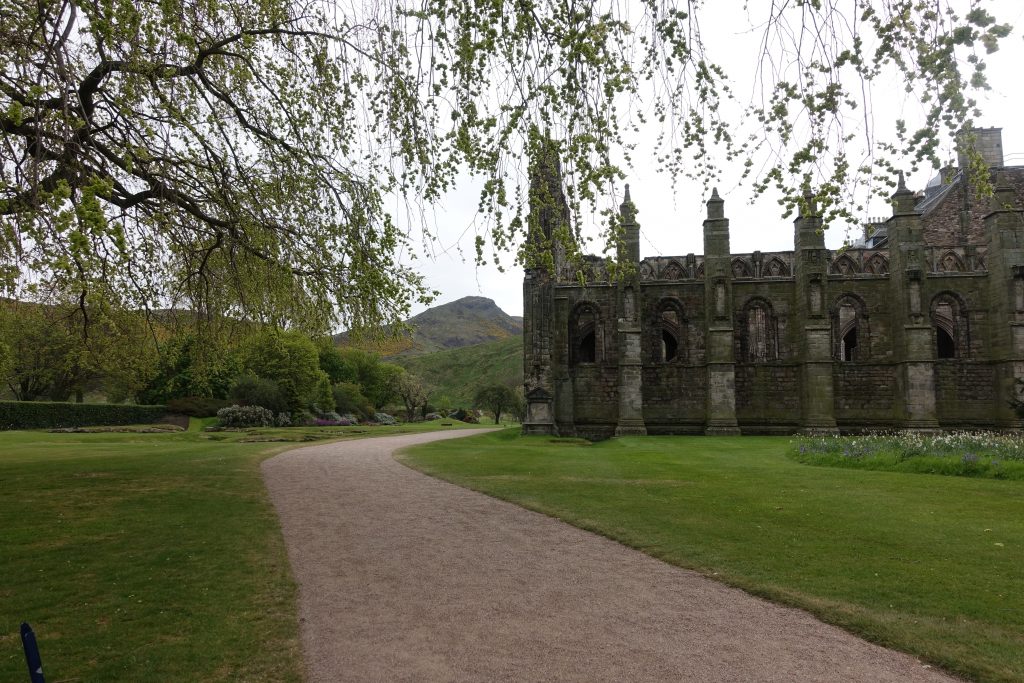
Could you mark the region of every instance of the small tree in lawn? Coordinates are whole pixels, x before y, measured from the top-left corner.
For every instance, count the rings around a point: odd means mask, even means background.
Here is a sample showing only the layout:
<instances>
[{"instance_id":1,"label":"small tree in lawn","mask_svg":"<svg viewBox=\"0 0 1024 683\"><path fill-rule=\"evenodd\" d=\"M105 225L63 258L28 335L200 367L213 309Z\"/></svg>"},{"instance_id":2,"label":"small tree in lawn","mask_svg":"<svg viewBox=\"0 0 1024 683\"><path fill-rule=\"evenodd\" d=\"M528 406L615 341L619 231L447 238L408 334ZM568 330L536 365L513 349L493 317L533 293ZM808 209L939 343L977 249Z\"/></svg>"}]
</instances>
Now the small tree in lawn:
<instances>
[{"instance_id":1,"label":"small tree in lawn","mask_svg":"<svg viewBox=\"0 0 1024 683\"><path fill-rule=\"evenodd\" d=\"M495 425L500 423L501 413L513 407L516 400L515 392L507 386L498 384L494 384L480 388L477 393L474 402L477 407L491 411L494 415Z\"/></svg>"},{"instance_id":2,"label":"small tree in lawn","mask_svg":"<svg viewBox=\"0 0 1024 683\"><path fill-rule=\"evenodd\" d=\"M429 392L421 380L416 376L408 372L404 372L395 376L393 385L396 393L402 401L407 411L407 422L414 419L416 408L426 404Z\"/></svg>"}]
</instances>

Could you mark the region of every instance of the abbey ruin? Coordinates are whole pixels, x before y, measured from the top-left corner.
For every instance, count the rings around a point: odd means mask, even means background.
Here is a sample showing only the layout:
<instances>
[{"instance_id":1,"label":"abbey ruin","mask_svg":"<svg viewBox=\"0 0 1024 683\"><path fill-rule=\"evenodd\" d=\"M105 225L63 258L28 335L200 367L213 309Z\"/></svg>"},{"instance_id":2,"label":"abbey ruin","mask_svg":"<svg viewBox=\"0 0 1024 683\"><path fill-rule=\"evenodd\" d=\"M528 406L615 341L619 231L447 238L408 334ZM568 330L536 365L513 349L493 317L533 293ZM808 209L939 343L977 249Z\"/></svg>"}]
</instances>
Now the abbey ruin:
<instances>
[{"instance_id":1,"label":"abbey ruin","mask_svg":"<svg viewBox=\"0 0 1024 683\"><path fill-rule=\"evenodd\" d=\"M1024 375L1024 220L1021 209L1024 167L1004 167L999 128L975 131L977 148L990 168L996 190L991 200L978 200L967 179L965 155L915 195L902 181L892 198L892 216L865 228L863 239L837 252L825 248L821 219L812 203L794 222L794 251L731 254L725 204L715 192L707 203L703 255L641 258L638 226L628 190L620 211L626 238L619 257L635 264L635 272L626 279L610 278L603 258L587 257L581 274L555 253L554 268L527 269L524 281L524 376L528 408L524 433L593 437L639 434L823 433L883 429L1017 429L1021 423L1011 405ZM569 217L557 171L536 179L557 202L533 219L549 239L553 224Z\"/></svg>"}]
</instances>

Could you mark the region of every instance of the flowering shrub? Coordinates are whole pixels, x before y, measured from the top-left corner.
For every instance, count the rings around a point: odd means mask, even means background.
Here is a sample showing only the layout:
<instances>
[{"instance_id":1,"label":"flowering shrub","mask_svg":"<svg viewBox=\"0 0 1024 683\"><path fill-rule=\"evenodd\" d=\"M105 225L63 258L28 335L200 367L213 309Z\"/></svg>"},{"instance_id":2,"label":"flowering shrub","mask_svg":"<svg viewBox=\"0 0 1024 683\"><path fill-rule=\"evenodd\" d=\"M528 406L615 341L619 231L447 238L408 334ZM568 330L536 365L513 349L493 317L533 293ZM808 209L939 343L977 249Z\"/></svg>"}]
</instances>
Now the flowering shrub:
<instances>
[{"instance_id":1,"label":"flowering shrub","mask_svg":"<svg viewBox=\"0 0 1024 683\"><path fill-rule=\"evenodd\" d=\"M221 427L234 428L259 427L275 426L275 416L273 412L260 406L243 406L233 405L216 411Z\"/></svg>"},{"instance_id":2,"label":"flowering shrub","mask_svg":"<svg viewBox=\"0 0 1024 683\"><path fill-rule=\"evenodd\" d=\"M325 426L350 426L357 423L343 418L341 418L334 420L318 418L314 420L314 425L322 427Z\"/></svg>"},{"instance_id":3,"label":"flowering shrub","mask_svg":"<svg viewBox=\"0 0 1024 683\"><path fill-rule=\"evenodd\" d=\"M377 412L374 417L374 419L378 424L387 425L392 425L397 424L397 420L394 417L382 412Z\"/></svg>"},{"instance_id":4,"label":"flowering shrub","mask_svg":"<svg viewBox=\"0 0 1024 683\"><path fill-rule=\"evenodd\" d=\"M315 422L315 416L307 410L299 410L291 414L292 426L312 426Z\"/></svg>"},{"instance_id":5,"label":"flowering shrub","mask_svg":"<svg viewBox=\"0 0 1024 683\"><path fill-rule=\"evenodd\" d=\"M1016 435L987 432L952 432L933 435L909 432L898 432L849 437L829 436L799 438L792 443L790 454L794 459L807 464L842 466L967 476L987 476L997 478L1024 478L1024 438Z\"/></svg>"}]
</instances>

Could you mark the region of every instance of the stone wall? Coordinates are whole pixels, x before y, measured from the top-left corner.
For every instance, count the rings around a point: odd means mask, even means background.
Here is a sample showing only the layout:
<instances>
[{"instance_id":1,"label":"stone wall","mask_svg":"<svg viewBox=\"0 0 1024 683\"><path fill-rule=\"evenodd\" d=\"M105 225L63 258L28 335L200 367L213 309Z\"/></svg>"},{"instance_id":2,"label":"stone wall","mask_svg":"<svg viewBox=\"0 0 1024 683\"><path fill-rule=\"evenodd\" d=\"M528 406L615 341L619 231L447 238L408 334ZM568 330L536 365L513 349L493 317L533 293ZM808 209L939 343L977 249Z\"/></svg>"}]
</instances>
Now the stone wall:
<instances>
[{"instance_id":1,"label":"stone wall","mask_svg":"<svg viewBox=\"0 0 1024 683\"><path fill-rule=\"evenodd\" d=\"M707 372L701 365L684 365L677 362L644 366L643 374L644 417L649 433L684 433L688 431L702 432L706 419Z\"/></svg>"},{"instance_id":2,"label":"stone wall","mask_svg":"<svg viewBox=\"0 0 1024 683\"><path fill-rule=\"evenodd\" d=\"M988 362L970 361L941 360L935 362L936 390L936 406L939 420L943 427L950 429L976 427L980 424L994 424L996 412L995 398L996 374L994 365Z\"/></svg>"},{"instance_id":3,"label":"stone wall","mask_svg":"<svg viewBox=\"0 0 1024 683\"><path fill-rule=\"evenodd\" d=\"M896 423L899 417L898 384L897 380L900 370L898 365L890 363L835 363L833 370L833 376L835 396L835 413L837 422L846 425L858 423L866 425L884 425Z\"/></svg>"},{"instance_id":4,"label":"stone wall","mask_svg":"<svg viewBox=\"0 0 1024 683\"><path fill-rule=\"evenodd\" d=\"M735 369L736 415L743 433L757 433L781 430L787 432L793 431L799 423L800 409L800 367L794 364L774 363L758 364L738 364Z\"/></svg>"}]
</instances>

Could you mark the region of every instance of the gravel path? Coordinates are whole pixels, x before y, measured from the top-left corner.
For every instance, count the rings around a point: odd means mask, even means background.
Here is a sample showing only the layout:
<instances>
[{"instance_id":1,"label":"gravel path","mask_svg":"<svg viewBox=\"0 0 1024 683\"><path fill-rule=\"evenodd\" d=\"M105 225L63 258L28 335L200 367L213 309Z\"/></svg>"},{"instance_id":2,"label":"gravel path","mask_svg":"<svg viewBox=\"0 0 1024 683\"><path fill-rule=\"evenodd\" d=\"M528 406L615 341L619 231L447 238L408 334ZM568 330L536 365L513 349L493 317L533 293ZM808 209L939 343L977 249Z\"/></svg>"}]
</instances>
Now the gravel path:
<instances>
[{"instance_id":1,"label":"gravel path","mask_svg":"<svg viewBox=\"0 0 1024 683\"><path fill-rule=\"evenodd\" d=\"M426 476L395 462L394 449L431 440L468 436L469 432L446 432L340 442L289 451L264 462L262 472L281 521L290 561L299 587L299 613L307 679L313 681L928 681L953 680L905 655L872 645L797 610L777 606L550 518Z\"/></svg>"}]
</instances>

